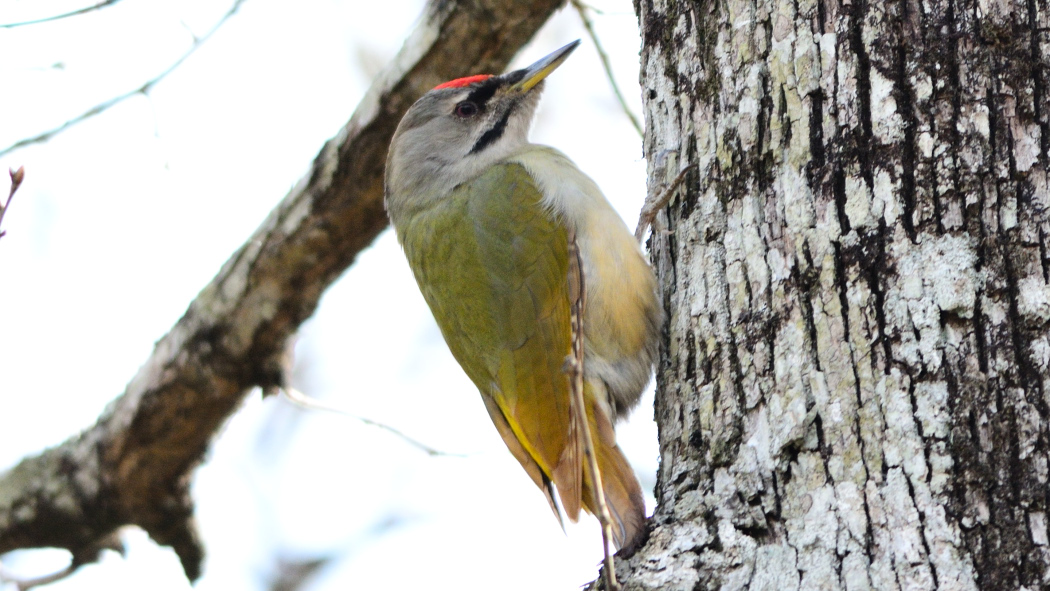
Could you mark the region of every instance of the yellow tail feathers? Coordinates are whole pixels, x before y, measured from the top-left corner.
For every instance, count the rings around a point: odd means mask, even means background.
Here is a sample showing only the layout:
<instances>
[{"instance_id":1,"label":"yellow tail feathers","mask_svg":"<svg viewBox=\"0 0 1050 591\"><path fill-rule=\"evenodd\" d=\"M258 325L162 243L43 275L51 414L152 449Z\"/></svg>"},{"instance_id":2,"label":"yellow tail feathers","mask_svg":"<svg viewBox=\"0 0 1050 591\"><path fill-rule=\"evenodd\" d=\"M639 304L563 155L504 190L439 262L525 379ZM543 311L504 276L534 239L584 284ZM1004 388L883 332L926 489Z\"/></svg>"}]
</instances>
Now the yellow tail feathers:
<instances>
[{"instance_id":1,"label":"yellow tail feathers","mask_svg":"<svg viewBox=\"0 0 1050 591\"><path fill-rule=\"evenodd\" d=\"M639 483L630 465L615 441L612 427L607 418L599 414L597 422L592 415L592 430L605 500L611 514L612 520L613 537L617 548L632 548L642 541L645 531L645 511L644 500ZM589 513L598 514L598 508L593 496L589 475L587 474L582 500L584 506Z\"/></svg>"},{"instance_id":2,"label":"yellow tail feathers","mask_svg":"<svg viewBox=\"0 0 1050 591\"><path fill-rule=\"evenodd\" d=\"M586 466L582 429L578 427L575 415L570 417L568 423L568 436L557 464L552 469L542 463L518 437L507 416L492 397L483 396L489 414L509 450L544 494L555 516L562 525L562 512L573 522L577 521L581 508L596 516L599 511L592 492L589 470ZM603 406L597 402L593 391L598 389L598 396L604 396L604 388L592 388L591 382L585 385L585 398L588 404L588 417L606 502L611 514L614 543L617 548L631 548L643 540L645 529L645 506L640 486L629 463L616 443L613 426ZM561 508L555 500L555 486Z\"/></svg>"},{"instance_id":3,"label":"yellow tail feathers","mask_svg":"<svg viewBox=\"0 0 1050 591\"><path fill-rule=\"evenodd\" d=\"M617 548L634 547L644 535L645 512L644 501L640 486L629 463L616 443L613 426L603 408L595 402L594 391L589 383L585 388L585 397L588 403L588 417L605 499L611 515L614 542ZM577 428L575 416L570 419L570 436L559 463L551 477L558 490L563 509L571 521L576 522L581 507L595 516L599 510L593 494L590 472L585 455L582 429Z\"/></svg>"}]
</instances>

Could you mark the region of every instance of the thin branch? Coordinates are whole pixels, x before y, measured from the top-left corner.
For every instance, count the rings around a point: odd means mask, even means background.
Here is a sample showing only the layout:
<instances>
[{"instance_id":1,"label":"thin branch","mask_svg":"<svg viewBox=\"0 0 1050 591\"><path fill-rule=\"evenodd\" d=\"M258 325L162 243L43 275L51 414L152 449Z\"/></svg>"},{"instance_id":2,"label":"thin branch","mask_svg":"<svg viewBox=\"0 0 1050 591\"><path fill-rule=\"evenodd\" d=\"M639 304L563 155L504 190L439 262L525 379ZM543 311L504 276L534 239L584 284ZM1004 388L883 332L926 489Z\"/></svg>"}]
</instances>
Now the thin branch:
<instances>
[{"instance_id":1,"label":"thin branch","mask_svg":"<svg viewBox=\"0 0 1050 591\"><path fill-rule=\"evenodd\" d=\"M571 0L571 3L580 16L584 26L598 53L602 64L613 91L622 109L636 130L640 137L644 137L643 127L636 116L630 109L613 75L610 60L599 40L592 21L587 13L588 8L579 0Z\"/></svg>"},{"instance_id":2,"label":"thin branch","mask_svg":"<svg viewBox=\"0 0 1050 591\"><path fill-rule=\"evenodd\" d=\"M58 571L48 575L24 579L11 576L0 570L0 585L10 584L14 586L17 591L29 591L37 587L51 584L60 581L69 577L77 570L77 566L72 563Z\"/></svg>"},{"instance_id":3,"label":"thin branch","mask_svg":"<svg viewBox=\"0 0 1050 591\"><path fill-rule=\"evenodd\" d=\"M394 435L411 445L423 451L433 457L439 456L452 457L467 457L463 454L458 454L442 451L427 445L409 436L392 426L360 416L338 406L329 404L309 396L294 388L288 387L281 387L280 391L285 399L301 408L325 411L345 416L356 420L366 425L376 427Z\"/></svg>"},{"instance_id":4,"label":"thin branch","mask_svg":"<svg viewBox=\"0 0 1050 591\"><path fill-rule=\"evenodd\" d=\"M122 536L123 528L116 530L106 537L100 540L98 544L78 555L74 555L69 565L51 574L28 578L21 578L13 576L6 571L0 562L0 586L7 584L13 584L17 591L30 591L35 588L51 584L66 579L75 573L81 566L99 562L103 550L111 550L118 553L123 557L127 555Z\"/></svg>"},{"instance_id":5,"label":"thin branch","mask_svg":"<svg viewBox=\"0 0 1050 591\"><path fill-rule=\"evenodd\" d=\"M138 87L115 97L109 99L92 107L83 113L66 121L58 126L34 136L20 140L0 151L0 157L26 146L44 142L75 125L100 114L128 99L139 94L145 95L156 85L163 80L191 56L238 11L245 0L235 0L232 6L219 20L215 25L202 36L198 37L194 36L193 41L189 49L175 61L157 75Z\"/></svg>"},{"instance_id":6,"label":"thin branch","mask_svg":"<svg viewBox=\"0 0 1050 591\"><path fill-rule=\"evenodd\" d=\"M32 25L55 21L70 17L88 13L117 3L121 0L103 0L103 1L91 6L86 7L60 14L33 20L11 23L0 23L0 28L11 28L28 25Z\"/></svg>"},{"instance_id":7,"label":"thin branch","mask_svg":"<svg viewBox=\"0 0 1050 591\"><path fill-rule=\"evenodd\" d=\"M597 7L592 4L587 3L580 1L578 5L600 16L606 15L606 11ZM623 13L625 14L629 14L634 17L633 11L629 13Z\"/></svg>"},{"instance_id":8,"label":"thin branch","mask_svg":"<svg viewBox=\"0 0 1050 591\"><path fill-rule=\"evenodd\" d=\"M24 179L24 167L20 166L17 170L9 169L9 173L11 180L9 195L5 203L0 204L0 239L5 235L5 231L2 230L2 222L5 214L9 207L14 195L17 191Z\"/></svg>"}]
</instances>

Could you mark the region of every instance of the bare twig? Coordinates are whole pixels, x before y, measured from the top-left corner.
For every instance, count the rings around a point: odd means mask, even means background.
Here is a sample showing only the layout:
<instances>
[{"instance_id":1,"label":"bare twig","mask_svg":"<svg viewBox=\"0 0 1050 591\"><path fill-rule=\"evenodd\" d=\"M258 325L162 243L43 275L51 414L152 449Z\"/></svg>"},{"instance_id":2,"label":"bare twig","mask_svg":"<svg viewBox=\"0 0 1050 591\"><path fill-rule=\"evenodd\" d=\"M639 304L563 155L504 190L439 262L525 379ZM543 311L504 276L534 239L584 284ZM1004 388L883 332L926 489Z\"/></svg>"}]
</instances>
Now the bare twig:
<instances>
[{"instance_id":1,"label":"bare twig","mask_svg":"<svg viewBox=\"0 0 1050 591\"><path fill-rule=\"evenodd\" d=\"M191 47L181 56L160 73L140 86L96 105L79 115L68 120L56 127L31 137L20 140L0 151L0 157L26 146L44 142L75 125L100 114L128 99L139 94L145 95L156 85L168 76L192 55L237 12L245 0L235 0L233 4L229 9L210 30L200 37L194 36Z\"/></svg>"},{"instance_id":2,"label":"bare twig","mask_svg":"<svg viewBox=\"0 0 1050 591\"><path fill-rule=\"evenodd\" d=\"M587 13L589 7L585 5L579 0L571 0L572 5L577 11L580 16L584 26L598 53L602 64L613 91L624 112L640 136L644 136L643 128L638 119L630 109L613 75L609 58L601 44L594 28L593 23Z\"/></svg>"},{"instance_id":3,"label":"bare twig","mask_svg":"<svg viewBox=\"0 0 1050 591\"><path fill-rule=\"evenodd\" d=\"M591 476L590 481L597 510L596 516L601 526L604 556L604 567L603 571L608 591L619 591L620 587L616 579L614 561L611 546L613 540L612 527L612 518L605 498L603 484L588 418L584 390L584 324L586 291L581 257L575 231L570 230L568 240L570 285L575 289L571 289L570 315L572 336L572 355L569 360L570 386L573 402L570 406L578 423L583 443L587 471Z\"/></svg>"},{"instance_id":4,"label":"bare twig","mask_svg":"<svg viewBox=\"0 0 1050 591\"><path fill-rule=\"evenodd\" d=\"M269 591L299 591L308 587L313 587L312 580L318 573L333 562L335 556L329 555L316 558L291 558L283 556L276 556L274 560L274 572L271 578L263 588Z\"/></svg>"},{"instance_id":5,"label":"bare twig","mask_svg":"<svg viewBox=\"0 0 1050 591\"><path fill-rule=\"evenodd\" d=\"M5 571L2 564L0 564L0 586L7 584L13 584L17 591L29 591L37 587L51 584L66 579L77 571L80 567L90 563L97 563L100 559L103 550L111 550L118 553L122 556L126 556L126 551L122 537L123 528L119 528L86 551L74 556L69 565L51 574L37 577L25 578L14 577Z\"/></svg>"},{"instance_id":6,"label":"bare twig","mask_svg":"<svg viewBox=\"0 0 1050 591\"><path fill-rule=\"evenodd\" d=\"M24 167L20 166L17 170L9 169L9 173L11 180L9 195L5 203L0 204L0 226L2 226L3 217L9 207L14 195L24 179ZM0 227L0 237L4 236L5 232Z\"/></svg>"},{"instance_id":7,"label":"bare twig","mask_svg":"<svg viewBox=\"0 0 1050 591\"><path fill-rule=\"evenodd\" d=\"M283 387L279 388L285 399L301 408L319 410L342 415L356 420L366 425L376 427L390 433L431 456L464 457L466 455L445 452L429 446L409 436L392 426L356 415L348 410L324 402L306 395L295 388Z\"/></svg>"},{"instance_id":8,"label":"bare twig","mask_svg":"<svg viewBox=\"0 0 1050 591\"><path fill-rule=\"evenodd\" d=\"M48 575L30 578L18 578L11 576L0 570L0 585L8 584L12 584L17 591L29 591L34 588L60 581L70 576L77 570L78 566L71 564L58 571Z\"/></svg>"},{"instance_id":9,"label":"bare twig","mask_svg":"<svg viewBox=\"0 0 1050 591\"><path fill-rule=\"evenodd\" d=\"M121 0L104 0L96 4L56 15L33 20L10 23L0 23L0 28L12 28L21 26L39 24L58 20L87 13L115 4Z\"/></svg>"},{"instance_id":10,"label":"bare twig","mask_svg":"<svg viewBox=\"0 0 1050 591\"><path fill-rule=\"evenodd\" d=\"M669 203L675 192L685 179L688 173L696 166L697 162L694 160L685 166L672 181L665 190L654 199L647 199L643 205L635 232L635 236L638 241L641 241L645 234L646 229L653 223L658 212Z\"/></svg>"}]
</instances>

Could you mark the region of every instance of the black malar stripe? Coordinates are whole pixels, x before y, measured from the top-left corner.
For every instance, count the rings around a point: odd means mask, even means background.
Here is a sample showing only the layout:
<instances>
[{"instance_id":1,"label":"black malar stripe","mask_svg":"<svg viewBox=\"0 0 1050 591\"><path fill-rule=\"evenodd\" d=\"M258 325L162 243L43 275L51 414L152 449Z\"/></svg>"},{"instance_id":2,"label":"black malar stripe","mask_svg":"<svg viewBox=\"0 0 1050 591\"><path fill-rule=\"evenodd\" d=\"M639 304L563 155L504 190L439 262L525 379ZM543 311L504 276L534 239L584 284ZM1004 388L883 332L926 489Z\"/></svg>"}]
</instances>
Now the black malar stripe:
<instances>
[{"instance_id":1,"label":"black malar stripe","mask_svg":"<svg viewBox=\"0 0 1050 591\"><path fill-rule=\"evenodd\" d=\"M500 138L504 132L507 126L512 109L508 109L492 128L485 132L476 142L470 151L470 154L477 153Z\"/></svg>"}]
</instances>

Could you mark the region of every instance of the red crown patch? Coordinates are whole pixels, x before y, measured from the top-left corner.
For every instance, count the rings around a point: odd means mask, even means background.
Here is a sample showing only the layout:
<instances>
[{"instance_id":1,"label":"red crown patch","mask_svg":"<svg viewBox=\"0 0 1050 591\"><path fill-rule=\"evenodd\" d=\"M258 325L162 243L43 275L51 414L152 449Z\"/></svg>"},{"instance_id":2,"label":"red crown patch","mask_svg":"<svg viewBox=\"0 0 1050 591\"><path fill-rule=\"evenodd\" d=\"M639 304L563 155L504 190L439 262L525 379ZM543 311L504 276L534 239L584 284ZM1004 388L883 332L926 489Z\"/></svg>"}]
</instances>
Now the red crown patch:
<instances>
[{"instance_id":1,"label":"red crown patch","mask_svg":"<svg viewBox=\"0 0 1050 591\"><path fill-rule=\"evenodd\" d=\"M456 79L441 84L435 87L434 90L450 88L461 88L487 79L493 77L490 75L475 75Z\"/></svg>"}]
</instances>

